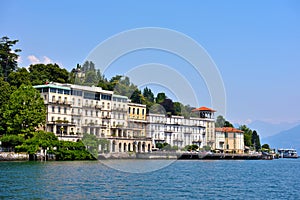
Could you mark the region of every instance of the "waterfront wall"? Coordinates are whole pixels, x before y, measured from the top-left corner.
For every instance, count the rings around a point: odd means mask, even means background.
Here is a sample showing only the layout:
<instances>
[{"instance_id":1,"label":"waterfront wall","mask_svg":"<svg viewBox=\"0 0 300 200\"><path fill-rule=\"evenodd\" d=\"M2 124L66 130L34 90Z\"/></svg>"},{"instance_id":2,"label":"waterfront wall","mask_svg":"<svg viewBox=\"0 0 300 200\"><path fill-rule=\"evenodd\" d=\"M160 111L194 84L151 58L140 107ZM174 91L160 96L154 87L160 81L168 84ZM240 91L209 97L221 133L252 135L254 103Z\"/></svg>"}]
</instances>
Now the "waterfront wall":
<instances>
[{"instance_id":1,"label":"waterfront wall","mask_svg":"<svg viewBox=\"0 0 300 200\"><path fill-rule=\"evenodd\" d=\"M28 161L29 159L29 155L26 153L22 153L6 152L0 152L0 161Z\"/></svg>"}]
</instances>

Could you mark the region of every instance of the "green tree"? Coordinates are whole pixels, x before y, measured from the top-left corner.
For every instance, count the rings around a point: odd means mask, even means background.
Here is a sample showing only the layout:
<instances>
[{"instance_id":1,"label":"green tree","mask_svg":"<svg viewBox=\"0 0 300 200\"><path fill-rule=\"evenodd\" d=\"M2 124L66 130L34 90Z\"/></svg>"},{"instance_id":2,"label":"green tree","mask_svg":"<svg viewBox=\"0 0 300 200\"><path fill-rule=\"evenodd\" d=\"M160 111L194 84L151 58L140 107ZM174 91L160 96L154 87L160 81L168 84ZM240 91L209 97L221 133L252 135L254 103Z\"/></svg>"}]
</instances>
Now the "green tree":
<instances>
[{"instance_id":1,"label":"green tree","mask_svg":"<svg viewBox=\"0 0 300 200\"><path fill-rule=\"evenodd\" d=\"M184 107L180 102L175 102L173 103L174 115L183 115Z\"/></svg>"},{"instance_id":2,"label":"green tree","mask_svg":"<svg viewBox=\"0 0 300 200\"><path fill-rule=\"evenodd\" d=\"M6 122L5 124L4 117L4 113L6 109L8 104L9 104L9 100L10 96L15 88L11 87L8 82L4 81L4 80L1 76L0 81L0 116L0 134L5 134L7 129Z\"/></svg>"},{"instance_id":3,"label":"green tree","mask_svg":"<svg viewBox=\"0 0 300 200\"><path fill-rule=\"evenodd\" d=\"M255 149L257 151L261 149L260 139L259 136L255 130L252 132L252 134L251 141L253 145L253 146Z\"/></svg>"},{"instance_id":4,"label":"green tree","mask_svg":"<svg viewBox=\"0 0 300 200\"><path fill-rule=\"evenodd\" d=\"M269 144L263 144L262 146L262 150L263 149L269 150L270 148Z\"/></svg>"},{"instance_id":5,"label":"green tree","mask_svg":"<svg viewBox=\"0 0 300 200\"><path fill-rule=\"evenodd\" d=\"M7 78L11 72L12 72L17 68L17 64L18 54L15 54L21 51L20 49L13 49L13 46L19 41L17 40L10 40L9 37L5 36L0 39L0 76L4 77L4 80L7 80Z\"/></svg>"},{"instance_id":6,"label":"green tree","mask_svg":"<svg viewBox=\"0 0 300 200\"><path fill-rule=\"evenodd\" d=\"M27 85L31 85L30 76L29 71L28 73L27 69L23 68L19 68L16 72L11 72L8 77L8 82L9 82L11 86L15 86L17 88L21 86L23 84Z\"/></svg>"},{"instance_id":7,"label":"green tree","mask_svg":"<svg viewBox=\"0 0 300 200\"><path fill-rule=\"evenodd\" d=\"M11 150L12 152L14 148L19 145L23 144L23 143L25 140L23 136L21 135L11 135L5 134L7 135L3 135L0 139L2 143L1 146L5 148L11 148Z\"/></svg>"},{"instance_id":8,"label":"green tree","mask_svg":"<svg viewBox=\"0 0 300 200\"><path fill-rule=\"evenodd\" d=\"M158 93L156 99L156 103L160 104L161 103L166 99L166 97L165 93Z\"/></svg>"},{"instance_id":9,"label":"green tree","mask_svg":"<svg viewBox=\"0 0 300 200\"><path fill-rule=\"evenodd\" d=\"M165 100L159 104L162 105L166 111L168 113L166 114L172 115L176 114L175 113L173 101L171 99L165 98L167 99L163 99Z\"/></svg>"},{"instance_id":10,"label":"green tree","mask_svg":"<svg viewBox=\"0 0 300 200\"><path fill-rule=\"evenodd\" d=\"M41 97L38 91L31 86L21 85L18 89L11 94L11 95L4 113L4 120L6 124L8 133L13 134L18 134L22 133L27 134L34 132L35 128L36 128L44 123L46 118L46 113L43 99Z\"/></svg>"},{"instance_id":11,"label":"green tree","mask_svg":"<svg viewBox=\"0 0 300 200\"><path fill-rule=\"evenodd\" d=\"M226 121L224 117L220 115L219 115L216 120L215 127L220 127L218 128L223 127L224 127L225 121Z\"/></svg>"},{"instance_id":12,"label":"green tree","mask_svg":"<svg viewBox=\"0 0 300 200\"><path fill-rule=\"evenodd\" d=\"M225 121L224 126L225 127L232 127L233 128L234 127L229 121Z\"/></svg>"},{"instance_id":13,"label":"green tree","mask_svg":"<svg viewBox=\"0 0 300 200\"><path fill-rule=\"evenodd\" d=\"M144 87L143 94L144 98L145 96L146 101L153 103L154 103L154 95L152 91L147 86L145 89Z\"/></svg>"},{"instance_id":14,"label":"green tree","mask_svg":"<svg viewBox=\"0 0 300 200\"><path fill-rule=\"evenodd\" d=\"M82 141L86 148L94 157L94 158L98 158L98 148L99 142L95 135L89 134L84 134L83 139L82 137Z\"/></svg>"},{"instance_id":15,"label":"green tree","mask_svg":"<svg viewBox=\"0 0 300 200\"><path fill-rule=\"evenodd\" d=\"M137 89L132 93L131 98L130 98L133 103L142 103L143 101L143 97L140 90Z\"/></svg>"},{"instance_id":16,"label":"green tree","mask_svg":"<svg viewBox=\"0 0 300 200\"><path fill-rule=\"evenodd\" d=\"M21 145L17 146L16 147L16 152L26 152L30 154L35 154L38 150L43 149L43 150L47 149L51 152L53 152L54 147L57 147L59 143L58 139L54 134L54 133L47 132L40 130L41 131L33 132L31 137L25 140Z\"/></svg>"},{"instance_id":17,"label":"green tree","mask_svg":"<svg viewBox=\"0 0 300 200\"><path fill-rule=\"evenodd\" d=\"M69 83L70 81L70 77L71 77L68 71L65 69L60 68L57 64L46 64L48 65L42 64L37 64L33 65L30 65L29 69L30 75L30 79L32 83L32 85L38 85L45 84L46 82L50 82Z\"/></svg>"},{"instance_id":18,"label":"green tree","mask_svg":"<svg viewBox=\"0 0 300 200\"><path fill-rule=\"evenodd\" d=\"M251 147L252 145L252 130L247 127L246 125L243 125L238 128L244 132L244 142L245 146Z\"/></svg>"}]
</instances>

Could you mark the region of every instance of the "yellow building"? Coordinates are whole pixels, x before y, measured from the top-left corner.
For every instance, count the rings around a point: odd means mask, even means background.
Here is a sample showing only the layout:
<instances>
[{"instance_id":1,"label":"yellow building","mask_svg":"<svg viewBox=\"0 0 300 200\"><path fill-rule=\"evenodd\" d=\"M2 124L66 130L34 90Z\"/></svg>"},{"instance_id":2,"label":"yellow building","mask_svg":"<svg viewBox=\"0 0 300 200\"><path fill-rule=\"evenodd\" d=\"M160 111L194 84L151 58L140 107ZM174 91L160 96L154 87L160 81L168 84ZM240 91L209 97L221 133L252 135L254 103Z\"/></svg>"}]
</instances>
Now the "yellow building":
<instances>
[{"instance_id":1,"label":"yellow building","mask_svg":"<svg viewBox=\"0 0 300 200\"><path fill-rule=\"evenodd\" d=\"M129 135L130 136L135 138L139 138L146 137L146 122L147 124L146 117L146 105L133 103L128 103L128 125L129 131L128 129Z\"/></svg>"},{"instance_id":2,"label":"yellow building","mask_svg":"<svg viewBox=\"0 0 300 200\"><path fill-rule=\"evenodd\" d=\"M216 150L221 152L228 153L235 153L240 154L244 153L244 132L240 130L230 127L223 127L221 128L217 128L215 129L216 135Z\"/></svg>"}]
</instances>

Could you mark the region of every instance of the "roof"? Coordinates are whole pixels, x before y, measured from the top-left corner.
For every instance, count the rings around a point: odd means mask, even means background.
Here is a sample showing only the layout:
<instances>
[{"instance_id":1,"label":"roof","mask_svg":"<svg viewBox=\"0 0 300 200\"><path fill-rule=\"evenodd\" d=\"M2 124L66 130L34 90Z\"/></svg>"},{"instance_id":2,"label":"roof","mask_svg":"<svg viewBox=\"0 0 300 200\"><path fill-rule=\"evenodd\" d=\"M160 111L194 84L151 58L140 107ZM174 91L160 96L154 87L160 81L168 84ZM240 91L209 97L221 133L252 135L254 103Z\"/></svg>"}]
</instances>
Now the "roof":
<instances>
[{"instance_id":1,"label":"roof","mask_svg":"<svg viewBox=\"0 0 300 200\"><path fill-rule=\"evenodd\" d=\"M53 88L67 90L72 90L68 87L60 86L52 84L47 84L43 85L38 85L32 86L37 89L42 88Z\"/></svg>"},{"instance_id":2,"label":"roof","mask_svg":"<svg viewBox=\"0 0 300 200\"><path fill-rule=\"evenodd\" d=\"M196 108L192 110L192 112L201 111L207 111L211 112L215 112L217 111L210 108L204 107L199 107L201 108Z\"/></svg>"},{"instance_id":3,"label":"roof","mask_svg":"<svg viewBox=\"0 0 300 200\"><path fill-rule=\"evenodd\" d=\"M221 128L215 128L215 131L218 132L235 133L242 133L244 132L240 130L232 127L223 127Z\"/></svg>"}]
</instances>

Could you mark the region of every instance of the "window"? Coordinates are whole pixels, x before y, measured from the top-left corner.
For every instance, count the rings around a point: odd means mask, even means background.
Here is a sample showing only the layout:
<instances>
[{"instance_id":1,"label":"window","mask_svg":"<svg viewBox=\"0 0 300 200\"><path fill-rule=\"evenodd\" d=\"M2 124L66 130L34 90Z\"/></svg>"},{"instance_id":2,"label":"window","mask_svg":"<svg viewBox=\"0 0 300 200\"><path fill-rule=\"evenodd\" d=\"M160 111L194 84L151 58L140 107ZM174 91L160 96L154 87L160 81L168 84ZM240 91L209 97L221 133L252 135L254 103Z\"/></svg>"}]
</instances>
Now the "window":
<instances>
[{"instance_id":1,"label":"window","mask_svg":"<svg viewBox=\"0 0 300 200\"><path fill-rule=\"evenodd\" d=\"M132 114L135 114L135 108L133 108Z\"/></svg>"},{"instance_id":2,"label":"window","mask_svg":"<svg viewBox=\"0 0 300 200\"><path fill-rule=\"evenodd\" d=\"M76 104L75 103L75 99L73 97L72 99L72 105Z\"/></svg>"},{"instance_id":3,"label":"window","mask_svg":"<svg viewBox=\"0 0 300 200\"><path fill-rule=\"evenodd\" d=\"M52 116L51 121L54 122L55 120L54 116L53 118Z\"/></svg>"},{"instance_id":4,"label":"window","mask_svg":"<svg viewBox=\"0 0 300 200\"><path fill-rule=\"evenodd\" d=\"M58 89L58 93L61 94L63 94L63 89Z\"/></svg>"},{"instance_id":5,"label":"window","mask_svg":"<svg viewBox=\"0 0 300 200\"><path fill-rule=\"evenodd\" d=\"M73 107L71 111L72 113L73 114L74 114L74 110Z\"/></svg>"},{"instance_id":6,"label":"window","mask_svg":"<svg viewBox=\"0 0 300 200\"><path fill-rule=\"evenodd\" d=\"M111 100L111 95L103 94L101 94L101 99L104 100Z\"/></svg>"},{"instance_id":7,"label":"window","mask_svg":"<svg viewBox=\"0 0 300 200\"><path fill-rule=\"evenodd\" d=\"M130 115L131 109L131 107L128 108L128 112Z\"/></svg>"},{"instance_id":8,"label":"window","mask_svg":"<svg viewBox=\"0 0 300 200\"><path fill-rule=\"evenodd\" d=\"M107 103L107 108L110 109L110 103Z\"/></svg>"},{"instance_id":9,"label":"window","mask_svg":"<svg viewBox=\"0 0 300 200\"><path fill-rule=\"evenodd\" d=\"M67 108L65 106L64 110L64 114L68 113L67 112Z\"/></svg>"},{"instance_id":10,"label":"window","mask_svg":"<svg viewBox=\"0 0 300 200\"><path fill-rule=\"evenodd\" d=\"M96 111L96 115L98 118L98 111Z\"/></svg>"},{"instance_id":11,"label":"window","mask_svg":"<svg viewBox=\"0 0 300 200\"><path fill-rule=\"evenodd\" d=\"M65 97L64 100L65 104L67 101L67 97Z\"/></svg>"},{"instance_id":12,"label":"window","mask_svg":"<svg viewBox=\"0 0 300 200\"><path fill-rule=\"evenodd\" d=\"M52 112L55 112L55 108L56 107L52 106Z\"/></svg>"},{"instance_id":13,"label":"window","mask_svg":"<svg viewBox=\"0 0 300 200\"><path fill-rule=\"evenodd\" d=\"M93 111L91 109L91 116L93 116Z\"/></svg>"},{"instance_id":14,"label":"window","mask_svg":"<svg viewBox=\"0 0 300 200\"><path fill-rule=\"evenodd\" d=\"M85 114L87 117L88 113L88 110L85 110Z\"/></svg>"},{"instance_id":15,"label":"window","mask_svg":"<svg viewBox=\"0 0 300 200\"><path fill-rule=\"evenodd\" d=\"M58 113L60 113L60 109L62 108L58 107Z\"/></svg>"},{"instance_id":16,"label":"window","mask_svg":"<svg viewBox=\"0 0 300 200\"><path fill-rule=\"evenodd\" d=\"M146 114L144 113L145 109L142 109L142 115Z\"/></svg>"},{"instance_id":17,"label":"window","mask_svg":"<svg viewBox=\"0 0 300 200\"><path fill-rule=\"evenodd\" d=\"M137 108L137 113L139 116L139 108Z\"/></svg>"},{"instance_id":18,"label":"window","mask_svg":"<svg viewBox=\"0 0 300 200\"><path fill-rule=\"evenodd\" d=\"M52 99L53 103L55 100L55 96L53 94Z\"/></svg>"},{"instance_id":19,"label":"window","mask_svg":"<svg viewBox=\"0 0 300 200\"><path fill-rule=\"evenodd\" d=\"M82 91L72 89L71 91L71 95L78 96L82 96Z\"/></svg>"},{"instance_id":20,"label":"window","mask_svg":"<svg viewBox=\"0 0 300 200\"><path fill-rule=\"evenodd\" d=\"M56 88L50 88L50 92L52 93L56 93Z\"/></svg>"},{"instance_id":21,"label":"window","mask_svg":"<svg viewBox=\"0 0 300 200\"><path fill-rule=\"evenodd\" d=\"M78 100L78 106L82 105L81 104L81 102L79 98Z\"/></svg>"}]
</instances>

